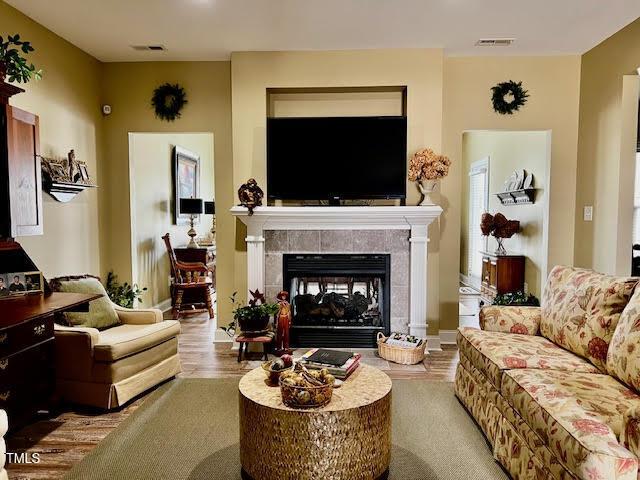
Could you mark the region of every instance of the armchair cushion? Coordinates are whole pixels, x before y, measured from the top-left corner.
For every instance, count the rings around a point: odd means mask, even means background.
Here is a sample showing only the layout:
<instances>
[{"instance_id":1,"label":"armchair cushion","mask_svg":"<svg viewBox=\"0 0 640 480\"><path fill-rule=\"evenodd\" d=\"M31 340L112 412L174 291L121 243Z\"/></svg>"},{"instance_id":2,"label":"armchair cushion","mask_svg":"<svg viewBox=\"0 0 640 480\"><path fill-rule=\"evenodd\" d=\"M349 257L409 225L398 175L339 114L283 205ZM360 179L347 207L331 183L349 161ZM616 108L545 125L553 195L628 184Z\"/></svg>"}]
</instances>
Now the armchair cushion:
<instances>
[{"instance_id":1,"label":"armchair cushion","mask_svg":"<svg viewBox=\"0 0 640 480\"><path fill-rule=\"evenodd\" d=\"M621 314L631 297L639 279L631 277L617 277L601 274L591 270L561 266L556 266L550 273L544 293L540 330L542 335L564 348L587 359L604 371L609 345Z\"/></svg>"},{"instance_id":2,"label":"armchair cushion","mask_svg":"<svg viewBox=\"0 0 640 480\"><path fill-rule=\"evenodd\" d=\"M538 334L541 316L541 311L540 307L536 307L496 306L485 306L480 310L479 317L480 329L488 331L532 335Z\"/></svg>"},{"instance_id":3,"label":"armchair cushion","mask_svg":"<svg viewBox=\"0 0 640 480\"><path fill-rule=\"evenodd\" d=\"M178 335L180 331L180 326L178 321L170 320L166 320L158 323L144 324L124 324L100 332L98 341L94 347L94 357L97 362L112 362L125 357L135 354L160 344Z\"/></svg>"},{"instance_id":4,"label":"armchair cushion","mask_svg":"<svg viewBox=\"0 0 640 480\"><path fill-rule=\"evenodd\" d=\"M640 391L640 288L638 288L625 308L620 316L617 327L613 335L608 352L606 365L608 373L614 376L637 391Z\"/></svg>"},{"instance_id":5,"label":"armchair cushion","mask_svg":"<svg viewBox=\"0 0 640 480\"><path fill-rule=\"evenodd\" d=\"M65 313L64 316L69 326L80 326L101 329L109 328L120 324L120 321L112 303L107 294L105 289L97 277L88 276L70 277L63 277L52 281L55 285L54 289L62 292L96 294L103 294L102 298L90 302L89 311L84 313L77 312L69 313Z\"/></svg>"}]
</instances>

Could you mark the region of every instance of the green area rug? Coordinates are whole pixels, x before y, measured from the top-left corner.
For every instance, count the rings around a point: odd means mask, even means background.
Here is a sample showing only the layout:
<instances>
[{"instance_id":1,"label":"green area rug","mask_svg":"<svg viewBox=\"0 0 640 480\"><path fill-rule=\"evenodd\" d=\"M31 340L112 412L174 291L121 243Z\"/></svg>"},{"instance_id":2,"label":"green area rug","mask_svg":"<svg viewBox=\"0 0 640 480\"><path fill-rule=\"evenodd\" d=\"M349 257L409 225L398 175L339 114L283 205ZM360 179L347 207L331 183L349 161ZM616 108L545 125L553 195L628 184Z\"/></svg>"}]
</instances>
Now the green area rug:
<instances>
[{"instance_id":1,"label":"green area rug","mask_svg":"<svg viewBox=\"0 0 640 480\"><path fill-rule=\"evenodd\" d=\"M159 388L128 418L66 475L67 480L117 479L138 480L240 480L237 379L178 379ZM389 478L395 480L413 480L506 479L507 477L492 457L490 449L481 432L454 396L452 384L409 380L393 381L392 405L393 447Z\"/></svg>"}]
</instances>

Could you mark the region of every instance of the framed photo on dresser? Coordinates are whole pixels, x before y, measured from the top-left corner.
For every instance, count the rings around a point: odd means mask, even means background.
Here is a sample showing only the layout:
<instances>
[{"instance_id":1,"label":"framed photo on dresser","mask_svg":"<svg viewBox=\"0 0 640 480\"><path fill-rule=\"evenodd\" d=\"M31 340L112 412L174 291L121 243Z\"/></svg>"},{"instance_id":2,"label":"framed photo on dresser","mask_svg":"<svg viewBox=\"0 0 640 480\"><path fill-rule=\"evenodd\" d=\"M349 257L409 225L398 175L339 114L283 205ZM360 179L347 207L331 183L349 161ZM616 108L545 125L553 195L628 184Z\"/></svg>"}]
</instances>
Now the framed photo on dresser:
<instances>
[{"instance_id":1,"label":"framed photo on dresser","mask_svg":"<svg viewBox=\"0 0 640 480\"><path fill-rule=\"evenodd\" d=\"M31 271L29 272L20 272L0 273L0 299L6 299L21 295L36 293L42 293L44 289L43 274L39 271Z\"/></svg>"}]
</instances>

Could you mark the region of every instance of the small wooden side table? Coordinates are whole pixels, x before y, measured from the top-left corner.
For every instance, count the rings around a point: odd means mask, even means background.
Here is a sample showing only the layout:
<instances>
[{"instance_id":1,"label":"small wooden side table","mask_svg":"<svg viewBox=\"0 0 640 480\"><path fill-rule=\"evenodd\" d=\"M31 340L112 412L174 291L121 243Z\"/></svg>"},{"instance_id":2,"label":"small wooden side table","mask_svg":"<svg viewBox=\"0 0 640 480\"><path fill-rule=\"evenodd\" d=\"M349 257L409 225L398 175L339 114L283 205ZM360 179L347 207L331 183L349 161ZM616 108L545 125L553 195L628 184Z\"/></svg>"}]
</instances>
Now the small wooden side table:
<instances>
[{"instance_id":1,"label":"small wooden side table","mask_svg":"<svg viewBox=\"0 0 640 480\"><path fill-rule=\"evenodd\" d=\"M320 479L347 480L381 480L388 479L391 450L391 379L383 372L367 365L361 365L344 383L339 389L334 389L332 401L323 407L305 410L289 408L282 403L280 388L266 385L264 371L260 368L253 369L241 379L239 385L240 407L239 415L240 427L240 447L241 475L244 480L297 480Z\"/></svg>"},{"instance_id":2,"label":"small wooden side table","mask_svg":"<svg viewBox=\"0 0 640 480\"><path fill-rule=\"evenodd\" d=\"M245 335L241 333L234 340L239 343L238 364L242 359L243 348L246 354L248 347L249 343L261 343L263 347L263 352L264 360L268 360L268 347L272 342L275 336L273 332L269 332L262 335L257 336L253 336Z\"/></svg>"}]
</instances>

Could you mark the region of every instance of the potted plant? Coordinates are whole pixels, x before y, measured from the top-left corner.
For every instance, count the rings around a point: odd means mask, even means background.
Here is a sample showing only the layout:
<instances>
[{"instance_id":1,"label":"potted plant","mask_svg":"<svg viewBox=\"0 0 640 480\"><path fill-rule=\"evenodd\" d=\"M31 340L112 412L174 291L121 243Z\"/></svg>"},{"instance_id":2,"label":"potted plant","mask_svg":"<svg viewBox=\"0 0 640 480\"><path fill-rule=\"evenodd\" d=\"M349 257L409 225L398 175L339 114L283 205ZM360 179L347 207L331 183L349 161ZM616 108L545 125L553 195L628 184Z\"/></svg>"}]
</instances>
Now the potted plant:
<instances>
[{"instance_id":1,"label":"potted plant","mask_svg":"<svg viewBox=\"0 0 640 480\"><path fill-rule=\"evenodd\" d=\"M252 298L247 306L243 306L236 301L237 292L234 292L230 298L234 307L233 311L234 321L227 326L222 328L228 335L233 335L238 326L242 332L260 332L266 330L271 317L279 311L279 305L276 303L267 303L263 294L256 289L256 291L250 291Z\"/></svg>"},{"instance_id":2,"label":"potted plant","mask_svg":"<svg viewBox=\"0 0 640 480\"><path fill-rule=\"evenodd\" d=\"M436 188L438 180L448 175L449 169L451 162L449 158L443 155L437 154L431 149L425 148L416 152L411 159L409 169L409 180L415 182L422 195L422 198L419 204L420 206L431 205L435 204L430 195Z\"/></svg>"},{"instance_id":3,"label":"potted plant","mask_svg":"<svg viewBox=\"0 0 640 480\"><path fill-rule=\"evenodd\" d=\"M142 302L141 295L148 289L145 287L140 289L137 284L130 285L126 282L123 284L118 283L117 276L110 270L107 276L105 288L110 299L116 304L125 308L133 308L135 301Z\"/></svg>"},{"instance_id":4,"label":"potted plant","mask_svg":"<svg viewBox=\"0 0 640 480\"><path fill-rule=\"evenodd\" d=\"M30 42L20 40L20 35L16 34L13 36L9 35L6 40L0 36L0 82L4 82L6 78L9 82L28 83L32 77L38 80L42 77L42 70L37 70L33 64L29 64L23 55L35 51Z\"/></svg>"}]
</instances>

